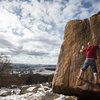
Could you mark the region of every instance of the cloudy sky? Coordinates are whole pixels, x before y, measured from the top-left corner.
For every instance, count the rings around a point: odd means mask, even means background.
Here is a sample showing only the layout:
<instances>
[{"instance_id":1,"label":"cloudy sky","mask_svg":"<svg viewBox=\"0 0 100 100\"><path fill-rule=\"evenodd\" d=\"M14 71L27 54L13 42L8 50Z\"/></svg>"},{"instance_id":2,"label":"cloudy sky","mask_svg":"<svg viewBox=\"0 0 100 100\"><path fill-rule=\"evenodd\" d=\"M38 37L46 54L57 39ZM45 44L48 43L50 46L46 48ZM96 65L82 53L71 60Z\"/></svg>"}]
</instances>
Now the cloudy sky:
<instances>
[{"instance_id":1,"label":"cloudy sky","mask_svg":"<svg viewBox=\"0 0 100 100\"><path fill-rule=\"evenodd\" d=\"M100 9L100 1L98 0L0 0L0 53L2 53L9 57L10 60L14 63L19 63L38 64L56 64L58 59L58 57L60 50L61 45L63 41L64 31L65 26L68 21L76 19L83 19L89 17L94 14L98 12Z\"/></svg>"}]
</instances>

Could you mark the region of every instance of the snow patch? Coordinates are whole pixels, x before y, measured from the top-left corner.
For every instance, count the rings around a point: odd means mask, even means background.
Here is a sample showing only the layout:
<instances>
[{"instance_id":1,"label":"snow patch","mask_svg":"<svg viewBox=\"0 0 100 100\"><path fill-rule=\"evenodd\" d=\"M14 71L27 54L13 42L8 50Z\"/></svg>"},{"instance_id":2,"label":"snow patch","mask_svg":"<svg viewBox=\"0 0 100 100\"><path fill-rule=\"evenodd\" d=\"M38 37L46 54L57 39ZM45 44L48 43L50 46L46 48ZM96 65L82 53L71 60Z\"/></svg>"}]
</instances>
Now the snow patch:
<instances>
[{"instance_id":1,"label":"snow patch","mask_svg":"<svg viewBox=\"0 0 100 100\"><path fill-rule=\"evenodd\" d=\"M50 83L44 83L42 84L37 84L31 85L21 86L18 88L12 89L2 88L0 91L0 96L1 94L0 99L1 100L48 100L48 98L51 100L65 100L67 98L71 98L69 96L61 95L57 94L52 92L52 88L50 87ZM71 99L74 100L78 100L76 99ZM35 88L35 93L34 91ZM4 95L5 94L7 95Z\"/></svg>"},{"instance_id":2,"label":"snow patch","mask_svg":"<svg viewBox=\"0 0 100 100\"><path fill-rule=\"evenodd\" d=\"M31 91L35 89L37 87L29 87L27 90L27 91Z\"/></svg>"}]
</instances>

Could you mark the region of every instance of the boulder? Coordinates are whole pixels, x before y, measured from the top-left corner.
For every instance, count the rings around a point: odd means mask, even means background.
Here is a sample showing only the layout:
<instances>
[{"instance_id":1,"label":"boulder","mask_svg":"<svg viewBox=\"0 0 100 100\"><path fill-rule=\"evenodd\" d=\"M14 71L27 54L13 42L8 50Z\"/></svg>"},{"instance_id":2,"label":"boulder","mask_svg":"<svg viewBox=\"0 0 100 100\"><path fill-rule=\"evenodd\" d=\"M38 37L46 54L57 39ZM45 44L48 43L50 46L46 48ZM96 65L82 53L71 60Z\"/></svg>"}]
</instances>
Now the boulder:
<instances>
[{"instance_id":1,"label":"boulder","mask_svg":"<svg viewBox=\"0 0 100 100\"><path fill-rule=\"evenodd\" d=\"M54 92L67 95L72 95L77 96L82 99L84 100L88 100L91 99L91 100L95 98L95 100L100 100L100 86L95 85L94 83L94 79L93 74L91 68L92 67L88 67L88 68L84 73L82 77L82 80L78 80L76 76L77 76L80 70L83 65L86 55L85 53L80 53L79 50L80 50L82 45L85 45L83 46L87 47L87 42L89 42L89 41L93 43L93 45L97 45L100 44L100 12L98 12L98 13L94 15L89 18L82 20L73 20L68 22L65 27L64 38L64 40L61 47L60 52L58 59L58 62L56 68L56 72L53 79L52 86L53 92ZM98 72L100 72L100 48L97 52L97 58L96 62L97 64ZM77 85L76 87L76 83L77 81ZM100 77L100 75L98 76ZM100 78L98 79L100 80Z\"/></svg>"}]
</instances>

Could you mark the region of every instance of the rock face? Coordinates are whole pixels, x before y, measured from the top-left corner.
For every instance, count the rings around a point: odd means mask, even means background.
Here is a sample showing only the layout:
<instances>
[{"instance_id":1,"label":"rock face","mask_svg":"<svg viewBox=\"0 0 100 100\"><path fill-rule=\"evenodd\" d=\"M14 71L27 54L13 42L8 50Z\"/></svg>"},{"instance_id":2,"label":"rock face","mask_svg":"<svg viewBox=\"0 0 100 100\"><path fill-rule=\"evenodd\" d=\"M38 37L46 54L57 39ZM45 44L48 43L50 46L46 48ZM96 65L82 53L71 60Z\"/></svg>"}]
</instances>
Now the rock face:
<instances>
[{"instance_id":1,"label":"rock face","mask_svg":"<svg viewBox=\"0 0 100 100\"><path fill-rule=\"evenodd\" d=\"M82 45L85 45L83 46L87 47L87 42L92 42L94 46L95 45L100 44L100 12L98 12L98 13L94 15L87 19L81 20L73 20L68 22L65 27L64 37L64 41L61 47L60 53L59 55L58 62L56 68L56 72L54 76L52 84L53 92L55 92L68 95L74 95L80 97L80 98L85 100L86 99L88 100L92 98L92 99L95 98L95 100L99 99L100 100L100 86L97 86L93 84L94 82L94 80L92 72L91 67L87 67L89 68L84 72L83 79L84 80L77 80L76 76L77 76L80 70L83 65L85 58L86 54L84 53L82 54L78 51L80 50ZM97 52L98 57L97 58L97 62L98 72L100 72L100 48ZM76 86L76 82L81 86L78 87ZM98 76L100 77L100 75ZM98 79L100 80L100 78Z\"/></svg>"}]
</instances>

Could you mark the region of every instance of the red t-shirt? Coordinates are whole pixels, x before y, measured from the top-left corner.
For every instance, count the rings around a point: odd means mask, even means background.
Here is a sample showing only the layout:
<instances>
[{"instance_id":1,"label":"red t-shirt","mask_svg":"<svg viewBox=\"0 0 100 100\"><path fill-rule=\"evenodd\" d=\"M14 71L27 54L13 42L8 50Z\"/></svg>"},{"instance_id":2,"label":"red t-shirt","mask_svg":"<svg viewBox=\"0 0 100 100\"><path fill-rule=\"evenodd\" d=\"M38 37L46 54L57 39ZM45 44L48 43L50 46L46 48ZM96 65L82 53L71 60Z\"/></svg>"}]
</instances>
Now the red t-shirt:
<instances>
[{"instance_id":1,"label":"red t-shirt","mask_svg":"<svg viewBox=\"0 0 100 100\"><path fill-rule=\"evenodd\" d=\"M86 54L86 58L95 58L96 60L97 56L96 50L100 47L96 46L88 46L88 47L83 49L83 51L85 51L87 55Z\"/></svg>"}]
</instances>

